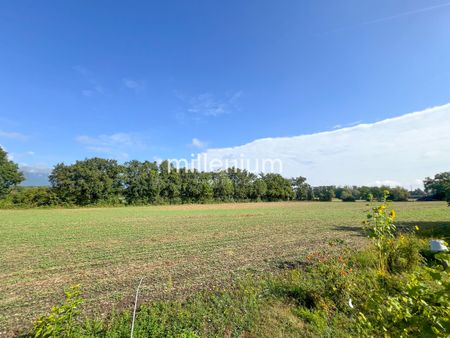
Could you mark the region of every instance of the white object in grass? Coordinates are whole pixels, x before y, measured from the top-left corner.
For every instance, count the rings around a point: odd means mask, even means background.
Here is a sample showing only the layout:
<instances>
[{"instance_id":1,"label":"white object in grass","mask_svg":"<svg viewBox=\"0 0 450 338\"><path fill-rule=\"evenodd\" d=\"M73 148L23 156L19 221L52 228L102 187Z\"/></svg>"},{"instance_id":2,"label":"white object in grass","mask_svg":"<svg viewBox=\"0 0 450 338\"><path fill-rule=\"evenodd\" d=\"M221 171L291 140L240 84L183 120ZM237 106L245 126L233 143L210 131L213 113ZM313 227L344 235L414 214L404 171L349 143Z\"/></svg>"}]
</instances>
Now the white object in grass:
<instances>
[{"instance_id":1,"label":"white object in grass","mask_svg":"<svg viewBox=\"0 0 450 338\"><path fill-rule=\"evenodd\" d=\"M442 240L430 240L430 250L434 252L438 252L447 251L449 250L445 244L446 243Z\"/></svg>"}]
</instances>

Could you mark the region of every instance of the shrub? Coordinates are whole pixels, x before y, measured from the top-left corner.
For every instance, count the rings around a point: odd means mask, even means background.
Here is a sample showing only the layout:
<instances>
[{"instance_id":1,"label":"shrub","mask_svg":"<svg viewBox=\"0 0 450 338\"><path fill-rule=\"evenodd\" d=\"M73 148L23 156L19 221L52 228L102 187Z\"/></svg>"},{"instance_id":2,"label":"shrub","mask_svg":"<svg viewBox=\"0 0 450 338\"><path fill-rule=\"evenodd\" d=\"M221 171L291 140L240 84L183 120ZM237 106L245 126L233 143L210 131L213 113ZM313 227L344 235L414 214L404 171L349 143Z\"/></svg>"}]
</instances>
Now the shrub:
<instances>
[{"instance_id":1,"label":"shrub","mask_svg":"<svg viewBox=\"0 0 450 338\"><path fill-rule=\"evenodd\" d=\"M10 199L13 204L18 206L35 207L50 206L54 206L59 204L59 200L55 192L49 187L41 186L43 187L19 187L14 190L10 193Z\"/></svg>"},{"instance_id":2,"label":"shrub","mask_svg":"<svg viewBox=\"0 0 450 338\"><path fill-rule=\"evenodd\" d=\"M391 241L391 245L388 249L386 254L387 268L390 273L397 273L408 272L412 271L419 266L419 264L423 261L423 257L421 256L420 252L423 247L423 242L413 235L408 235L400 234L395 240Z\"/></svg>"},{"instance_id":3,"label":"shrub","mask_svg":"<svg viewBox=\"0 0 450 338\"><path fill-rule=\"evenodd\" d=\"M381 288L369 293L364 311L358 314L358 331L364 336L373 336L384 335L387 331L390 335L399 337L414 336L441 337L448 337L450 333L450 274L441 267L423 267L413 273L395 279L395 290L389 290Z\"/></svg>"},{"instance_id":4,"label":"shrub","mask_svg":"<svg viewBox=\"0 0 450 338\"><path fill-rule=\"evenodd\" d=\"M49 315L37 319L34 325L34 337L54 337L63 336L70 337L73 329L75 320L79 312L78 307L83 301L80 295L80 285L75 285L65 291L66 300L61 306L53 306Z\"/></svg>"}]
</instances>

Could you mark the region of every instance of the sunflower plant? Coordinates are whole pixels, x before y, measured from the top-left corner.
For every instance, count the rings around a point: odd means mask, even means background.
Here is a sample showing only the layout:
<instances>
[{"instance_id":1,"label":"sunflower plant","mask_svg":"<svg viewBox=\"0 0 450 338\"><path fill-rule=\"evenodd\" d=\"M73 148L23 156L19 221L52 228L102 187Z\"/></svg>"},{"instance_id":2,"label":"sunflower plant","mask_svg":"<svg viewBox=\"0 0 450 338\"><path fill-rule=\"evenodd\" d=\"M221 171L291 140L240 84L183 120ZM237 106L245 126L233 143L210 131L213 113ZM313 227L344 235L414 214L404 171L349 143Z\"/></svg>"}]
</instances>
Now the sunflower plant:
<instances>
[{"instance_id":1,"label":"sunflower plant","mask_svg":"<svg viewBox=\"0 0 450 338\"><path fill-rule=\"evenodd\" d=\"M396 213L394 209L389 210L387 199L389 195L389 191L385 189L382 204L376 207L372 208L371 212L367 216L367 218L364 222L368 235L372 239L379 256L379 269L382 273L386 272L388 254L396 233L397 229L394 223L396 217Z\"/></svg>"}]
</instances>

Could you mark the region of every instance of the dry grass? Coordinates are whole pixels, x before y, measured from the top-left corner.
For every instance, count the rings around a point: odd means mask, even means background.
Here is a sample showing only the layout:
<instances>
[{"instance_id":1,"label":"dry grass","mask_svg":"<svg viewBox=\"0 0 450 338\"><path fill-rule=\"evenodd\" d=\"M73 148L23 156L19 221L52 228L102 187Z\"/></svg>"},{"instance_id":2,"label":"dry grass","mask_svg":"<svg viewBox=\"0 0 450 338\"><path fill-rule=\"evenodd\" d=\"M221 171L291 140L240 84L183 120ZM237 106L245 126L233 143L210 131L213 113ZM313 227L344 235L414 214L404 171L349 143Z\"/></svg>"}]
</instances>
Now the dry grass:
<instances>
[{"instance_id":1,"label":"dry grass","mask_svg":"<svg viewBox=\"0 0 450 338\"><path fill-rule=\"evenodd\" d=\"M82 284L86 301L85 311L97 314L109 313L112 308L120 309L131 305L135 287L140 278L144 277L141 293L142 302L160 298L182 297L197 290L228 282L232 275L248 269L269 270L276 262L300 257L306 253L326 249L328 241L339 238L358 246L365 242L358 230L367 208L366 203L296 203L287 203L261 203L103 208L32 210L0 210L0 335L29 326L33 318L47 312L49 307L62 299L62 289L72 284ZM450 224L450 214L445 203L395 203L400 221L410 223Z\"/></svg>"}]
</instances>

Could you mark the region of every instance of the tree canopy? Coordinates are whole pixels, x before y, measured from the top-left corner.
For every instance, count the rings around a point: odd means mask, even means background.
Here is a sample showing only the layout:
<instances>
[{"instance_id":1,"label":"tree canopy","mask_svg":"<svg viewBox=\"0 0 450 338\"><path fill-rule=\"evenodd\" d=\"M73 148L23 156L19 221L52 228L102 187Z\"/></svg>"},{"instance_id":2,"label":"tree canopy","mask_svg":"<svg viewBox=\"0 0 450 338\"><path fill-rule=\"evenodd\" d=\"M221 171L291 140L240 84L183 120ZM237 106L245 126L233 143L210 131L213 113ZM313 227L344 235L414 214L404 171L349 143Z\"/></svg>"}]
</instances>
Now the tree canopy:
<instances>
[{"instance_id":1,"label":"tree canopy","mask_svg":"<svg viewBox=\"0 0 450 338\"><path fill-rule=\"evenodd\" d=\"M0 197L6 196L9 192L11 188L21 183L24 179L23 173L19 171L19 168L17 164L10 160L8 158L7 152L0 146Z\"/></svg>"},{"instance_id":2,"label":"tree canopy","mask_svg":"<svg viewBox=\"0 0 450 338\"><path fill-rule=\"evenodd\" d=\"M121 164L114 160L95 157L77 161L68 165L61 163L54 167L49 177L51 187L35 189L25 188L10 190L25 179L16 164L9 160L5 151L0 148L0 197L9 196L10 203L34 206L42 206L59 204L76 205L127 204L131 205L223 202L232 201L272 201L305 200L330 201L336 198L350 202L358 200L382 200L385 189L390 191L389 199L395 201L406 201L411 194L403 187L371 186L311 186L303 176L288 179L277 173L256 174L243 169L233 168L211 172L203 172L185 168L177 169L169 161L155 162L134 160ZM450 199L450 172L438 173L434 178L425 178L425 191L436 199ZM426 193L418 190L413 195L421 197Z\"/></svg>"}]
</instances>

